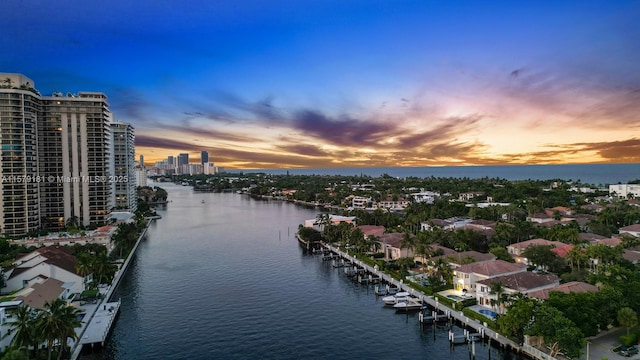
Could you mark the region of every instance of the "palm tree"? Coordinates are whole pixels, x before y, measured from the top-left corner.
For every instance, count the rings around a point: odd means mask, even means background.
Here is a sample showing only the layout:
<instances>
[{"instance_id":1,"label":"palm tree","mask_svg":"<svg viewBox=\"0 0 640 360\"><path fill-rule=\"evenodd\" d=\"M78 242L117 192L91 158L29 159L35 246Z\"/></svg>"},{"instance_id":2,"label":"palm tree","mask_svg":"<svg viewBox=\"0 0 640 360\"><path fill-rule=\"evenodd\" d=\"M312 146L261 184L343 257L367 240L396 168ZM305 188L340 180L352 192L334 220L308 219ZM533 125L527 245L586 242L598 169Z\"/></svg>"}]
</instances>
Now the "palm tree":
<instances>
[{"instance_id":1,"label":"palm tree","mask_svg":"<svg viewBox=\"0 0 640 360\"><path fill-rule=\"evenodd\" d=\"M78 274L79 275L83 277L83 280L88 275L92 273L93 269L92 268L92 260L89 254L83 253L82 253L77 256L78 260L76 264L75 269Z\"/></svg>"},{"instance_id":2,"label":"palm tree","mask_svg":"<svg viewBox=\"0 0 640 360\"><path fill-rule=\"evenodd\" d=\"M316 222L320 227L320 231L322 232L326 226L330 225L331 223L331 219L329 214L323 213L317 214L316 221Z\"/></svg>"},{"instance_id":3,"label":"palm tree","mask_svg":"<svg viewBox=\"0 0 640 360\"><path fill-rule=\"evenodd\" d=\"M416 246L416 237L408 231L405 231L400 245L401 248L406 248L411 251L412 251L412 253Z\"/></svg>"},{"instance_id":4,"label":"palm tree","mask_svg":"<svg viewBox=\"0 0 640 360\"><path fill-rule=\"evenodd\" d=\"M60 359L65 349L68 338L77 339L77 335L75 331L75 327L79 327L81 324L77 317L81 310L66 305L63 300L58 298L50 302L45 302L45 309L39 313L36 322L36 331L41 334L44 334L48 350L48 360L51 360L52 351L56 340L60 345L60 349L58 353L58 359Z\"/></svg>"},{"instance_id":5,"label":"palm tree","mask_svg":"<svg viewBox=\"0 0 640 360\"><path fill-rule=\"evenodd\" d=\"M12 324L11 331L16 331L13 341L14 345L18 347L18 349L24 348L27 358L29 354L29 347L36 342L33 330L34 326L34 320L32 316L32 309L27 306L22 306L17 309L15 322Z\"/></svg>"},{"instance_id":6,"label":"palm tree","mask_svg":"<svg viewBox=\"0 0 640 360\"><path fill-rule=\"evenodd\" d=\"M498 281L490 283L490 294L496 296L496 301L495 301L497 309L499 313L502 313L501 308L502 302L502 298L505 292L505 288L503 283Z\"/></svg>"}]
</instances>

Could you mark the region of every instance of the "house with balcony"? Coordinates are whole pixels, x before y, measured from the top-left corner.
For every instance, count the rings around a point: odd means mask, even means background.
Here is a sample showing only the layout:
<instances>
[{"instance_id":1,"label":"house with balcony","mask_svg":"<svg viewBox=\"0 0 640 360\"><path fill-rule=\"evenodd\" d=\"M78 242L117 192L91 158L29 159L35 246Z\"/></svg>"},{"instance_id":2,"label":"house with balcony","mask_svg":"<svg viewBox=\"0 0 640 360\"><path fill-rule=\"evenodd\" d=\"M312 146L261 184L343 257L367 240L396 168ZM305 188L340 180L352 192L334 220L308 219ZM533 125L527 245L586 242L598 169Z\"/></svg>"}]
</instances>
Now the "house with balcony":
<instances>
[{"instance_id":1,"label":"house with balcony","mask_svg":"<svg viewBox=\"0 0 640 360\"><path fill-rule=\"evenodd\" d=\"M517 293L527 294L531 292L552 288L560 285L560 280L555 274L541 274L525 271L507 275L505 275L483 280L477 281L476 286L476 296L477 304L488 307L492 307L498 303L496 294L492 294L492 287L496 283L500 283L503 288L503 294L509 295ZM504 313L503 309L497 309L499 313Z\"/></svg>"},{"instance_id":2,"label":"house with balcony","mask_svg":"<svg viewBox=\"0 0 640 360\"><path fill-rule=\"evenodd\" d=\"M501 260L494 260L478 263L465 264L454 270L453 282L454 290L461 291L468 294L477 292L477 283L480 281L495 278L501 276L514 274L526 271L526 265L521 263L512 263Z\"/></svg>"},{"instance_id":3,"label":"house with balcony","mask_svg":"<svg viewBox=\"0 0 640 360\"><path fill-rule=\"evenodd\" d=\"M375 207L383 209L396 210L401 210L407 207L410 203L410 201L406 199L402 198L395 199L395 200L391 198L387 198L387 199L382 200L375 204Z\"/></svg>"},{"instance_id":4,"label":"house with balcony","mask_svg":"<svg viewBox=\"0 0 640 360\"><path fill-rule=\"evenodd\" d=\"M364 209L370 207L372 203L372 198L370 197L357 196L353 196L351 200L351 207L355 209Z\"/></svg>"}]
</instances>

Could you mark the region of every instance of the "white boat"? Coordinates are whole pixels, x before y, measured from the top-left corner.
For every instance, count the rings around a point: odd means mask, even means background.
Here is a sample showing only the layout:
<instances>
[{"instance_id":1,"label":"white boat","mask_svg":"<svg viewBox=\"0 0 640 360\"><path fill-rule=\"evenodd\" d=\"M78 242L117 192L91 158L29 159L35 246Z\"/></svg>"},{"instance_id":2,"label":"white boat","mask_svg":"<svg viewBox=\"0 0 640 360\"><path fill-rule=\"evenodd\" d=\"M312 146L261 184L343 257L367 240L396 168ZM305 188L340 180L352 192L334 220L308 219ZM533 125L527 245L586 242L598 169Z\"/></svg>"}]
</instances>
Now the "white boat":
<instances>
[{"instance_id":1,"label":"white boat","mask_svg":"<svg viewBox=\"0 0 640 360\"><path fill-rule=\"evenodd\" d=\"M407 292L399 292L394 295L390 296L387 296L383 298L382 299L383 302L388 305L393 305L399 302L406 301L408 301L411 297L409 293Z\"/></svg>"},{"instance_id":2,"label":"white boat","mask_svg":"<svg viewBox=\"0 0 640 360\"><path fill-rule=\"evenodd\" d=\"M423 306L420 300L415 298L411 298L405 301L400 301L393 305L394 309L396 309L396 311L405 311L420 310Z\"/></svg>"}]
</instances>

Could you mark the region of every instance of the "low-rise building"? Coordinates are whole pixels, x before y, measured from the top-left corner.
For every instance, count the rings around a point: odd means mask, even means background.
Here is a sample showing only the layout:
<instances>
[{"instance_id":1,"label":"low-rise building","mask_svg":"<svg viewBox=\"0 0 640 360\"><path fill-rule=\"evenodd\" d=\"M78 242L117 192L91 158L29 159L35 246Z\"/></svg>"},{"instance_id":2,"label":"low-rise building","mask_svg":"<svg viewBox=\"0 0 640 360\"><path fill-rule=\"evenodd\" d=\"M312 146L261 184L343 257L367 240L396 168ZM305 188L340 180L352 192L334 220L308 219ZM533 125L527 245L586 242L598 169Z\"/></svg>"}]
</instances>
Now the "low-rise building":
<instances>
[{"instance_id":1,"label":"low-rise building","mask_svg":"<svg viewBox=\"0 0 640 360\"><path fill-rule=\"evenodd\" d=\"M72 293L80 293L85 290L85 283L92 281L92 274L84 276L80 275L76 269L77 259L72 255L62 248L54 246L49 246L40 248L20 258L13 263L14 267L6 272L6 287L2 289L5 292L9 293L40 283L49 278L56 279L68 284L64 287Z\"/></svg>"},{"instance_id":2,"label":"low-rise building","mask_svg":"<svg viewBox=\"0 0 640 360\"><path fill-rule=\"evenodd\" d=\"M492 285L499 282L503 288L503 293L507 295L517 293L527 294L536 291L553 288L560 284L560 280L555 274L541 274L526 271L513 274L496 277L478 281L476 287L477 289L476 294L477 304L484 306L491 307L497 302L497 294L492 293ZM502 313L502 309L498 309Z\"/></svg>"}]
</instances>

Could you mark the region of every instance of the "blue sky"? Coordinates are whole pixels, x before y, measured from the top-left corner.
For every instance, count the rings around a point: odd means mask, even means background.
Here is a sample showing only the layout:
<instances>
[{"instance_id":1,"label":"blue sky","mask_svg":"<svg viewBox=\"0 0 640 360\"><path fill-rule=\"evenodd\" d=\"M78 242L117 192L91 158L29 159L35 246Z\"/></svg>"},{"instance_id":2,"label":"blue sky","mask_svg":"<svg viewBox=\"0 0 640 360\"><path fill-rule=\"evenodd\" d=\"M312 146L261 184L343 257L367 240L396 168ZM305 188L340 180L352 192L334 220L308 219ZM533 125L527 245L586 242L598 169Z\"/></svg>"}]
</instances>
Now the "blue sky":
<instances>
[{"instance_id":1,"label":"blue sky","mask_svg":"<svg viewBox=\"0 0 640 360\"><path fill-rule=\"evenodd\" d=\"M200 150L209 150L211 162L231 168L469 165L527 163L640 163L640 1L631 1L293 1L119 1L99 2L68 0L49 2L30 0L5 0L2 7L0 72L19 72L33 79L40 93L90 91L106 92L115 118L135 125L138 151L149 162L185 151L198 158Z\"/></svg>"}]
</instances>

